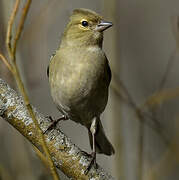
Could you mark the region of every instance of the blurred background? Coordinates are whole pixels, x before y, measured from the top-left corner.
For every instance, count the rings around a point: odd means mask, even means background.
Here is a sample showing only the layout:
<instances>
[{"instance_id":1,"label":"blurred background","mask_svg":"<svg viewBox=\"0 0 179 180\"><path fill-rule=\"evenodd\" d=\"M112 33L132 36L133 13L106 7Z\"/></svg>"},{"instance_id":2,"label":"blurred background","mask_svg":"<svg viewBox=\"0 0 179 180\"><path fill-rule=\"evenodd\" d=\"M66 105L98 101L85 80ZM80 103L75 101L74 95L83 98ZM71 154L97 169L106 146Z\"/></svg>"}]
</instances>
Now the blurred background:
<instances>
[{"instance_id":1,"label":"blurred background","mask_svg":"<svg viewBox=\"0 0 179 180\"><path fill-rule=\"evenodd\" d=\"M115 148L116 152L115 156L108 157L104 155L97 155L97 161L103 168L114 176L118 180L175 180L179 179L179 76L179 2L178 0L167 1L159 0L110 0L112 1L102 0L97 1L77 0L70 1L60 0L44 0L42 1L32 1L30 9L18 47L17 52L17 59L23 79L29 94L32 104L41 112L46 115L50 115L55 118L59 117L60 115L51 99L46 71L50 57L55 51L59 44L61 35L73 9L82 7L94 10L106 18L105 19L113 22L114 26L105 32L104 43L104 49L109 60L112 69L113 79L111 84L109 101L105 111L102 116L102 121L107 135L111 141ZM47 180L51 179L49 173L38 158L29 142L12 127L0 118L0 179L5 180L42 180ZM91 152L86 128L83 127L70 121L60 123L61 128L72 140L76 144L84 151ZM0 52L5 53L5 39L7 23L15 1L0 0ZM2 62L0 62L0 78L4 79L14 88L16 87L14 80L11 75ZM62 180L67 180L68 178L60 172ZM18 12L16 26L21 13ZM25 0L22 0L21 7L23 7Z\"/></svg>"}]
</instances>

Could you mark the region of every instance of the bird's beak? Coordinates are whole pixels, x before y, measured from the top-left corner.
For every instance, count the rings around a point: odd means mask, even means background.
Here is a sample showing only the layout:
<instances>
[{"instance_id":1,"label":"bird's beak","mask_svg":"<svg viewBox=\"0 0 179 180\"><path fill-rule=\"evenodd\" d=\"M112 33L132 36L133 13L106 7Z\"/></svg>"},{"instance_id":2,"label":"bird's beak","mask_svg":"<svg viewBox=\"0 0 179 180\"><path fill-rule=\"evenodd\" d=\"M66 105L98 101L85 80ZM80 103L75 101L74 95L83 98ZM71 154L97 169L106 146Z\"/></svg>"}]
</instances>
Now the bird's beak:
<instances>
[{"instance_id":1,"label":"bird's beak","mask_svg":"<svg viewBox=\"0 0 179 180\"><path fill-rule=\"evenodd\" d=\"M95 30L101 32L107 29L113 25L112 22L108 22L104 20L100 20L102 21L96 26Z\"/></svg>"}]
</instances>

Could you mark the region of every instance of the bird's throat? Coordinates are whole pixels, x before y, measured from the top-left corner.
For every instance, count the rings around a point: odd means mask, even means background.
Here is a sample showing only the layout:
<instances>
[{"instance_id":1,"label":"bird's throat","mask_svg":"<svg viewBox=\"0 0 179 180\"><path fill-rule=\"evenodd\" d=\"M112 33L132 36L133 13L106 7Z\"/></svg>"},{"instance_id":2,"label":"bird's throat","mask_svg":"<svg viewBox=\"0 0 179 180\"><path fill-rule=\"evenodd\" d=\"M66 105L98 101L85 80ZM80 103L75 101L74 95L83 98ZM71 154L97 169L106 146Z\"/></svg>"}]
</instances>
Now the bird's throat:
<instances>
[{"instance_id":1,"label":"bird's throat","mask_svg":"<svg viewBox=\"0 0 179 180\"><path fill-rule=\"evenodd\" d=\"M65 46L80 47L86 47L96 45L102 48L103 38L103 34L101 33L96 32L92 33L87 33L82 35L80 34L76 34L78 33L71 35L72 34L64 36L63 36L61 44L61 46Z\"/></svg>"}]
</instances>

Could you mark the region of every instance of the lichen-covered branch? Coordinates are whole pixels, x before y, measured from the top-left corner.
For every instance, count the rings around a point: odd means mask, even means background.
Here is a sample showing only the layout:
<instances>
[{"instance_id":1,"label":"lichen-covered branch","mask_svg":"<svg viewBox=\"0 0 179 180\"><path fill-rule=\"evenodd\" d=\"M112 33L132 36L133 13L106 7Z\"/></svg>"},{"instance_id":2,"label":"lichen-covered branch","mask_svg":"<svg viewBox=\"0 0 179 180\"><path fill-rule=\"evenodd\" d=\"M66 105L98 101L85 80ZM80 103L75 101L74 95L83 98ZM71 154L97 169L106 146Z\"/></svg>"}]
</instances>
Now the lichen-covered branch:
<instances>
[{"instance_id":1,"label":"lichen-covered branch","mask_svg":"<svg viewBox=\"0 0 179 180\"><path fill-rule=\"evenodd\" d=\"M115 180L112 176L108 174L99 166L96 170L92 167L87 175L83 174L89 162L91 157L82 151L75 145L71 141L61 130L54 129L47 132L44 136L45 140L51 156L57 168L61 170L69 177L78 180L88 180L86 179L95 180ZM27 110L22 97L15 92L14 90L9 87L7 83L0 79L0 116L9 123L15 128L24 136L35 146L40 150L41 150L39 134ZM51 123L48 118L46 118L34 108L33 109L39 124L42 131L45 131L50 124Z\"/></svg>"}]
</instances>

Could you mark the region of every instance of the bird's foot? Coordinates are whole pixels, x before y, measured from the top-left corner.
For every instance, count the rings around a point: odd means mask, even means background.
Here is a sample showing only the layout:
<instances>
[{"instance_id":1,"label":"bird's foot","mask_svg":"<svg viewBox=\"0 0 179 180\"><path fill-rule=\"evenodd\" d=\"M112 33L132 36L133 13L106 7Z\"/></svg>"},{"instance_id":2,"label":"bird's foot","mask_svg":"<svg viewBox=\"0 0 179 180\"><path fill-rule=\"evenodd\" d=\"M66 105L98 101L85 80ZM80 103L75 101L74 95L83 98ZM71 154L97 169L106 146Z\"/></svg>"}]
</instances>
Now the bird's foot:
<instances>
[{"instance_id":1,"label":"bird's foot","mask_svg":"<svg viewBox=\"0 0 179 180\"><path fill-rule=\"evenodd\" d=\"M52 120L54 119L50 116L47 117L50 119L51 123L47 129L43 132L44 134L48 131L56 127L57 123L62 120L66 120L69 118L65 115L63 115L63 116L55 120Z\"/></svg>"},{"instance_id":2,"label":"bird's foot","mask_svg":"<svg viewBox=\"0 0 179 180\"><path fill-rule=\"evenodd\" d=\"M89 170L93 167L92 166L96 169L97 167L96 158L96 154L97 153L93 152L91 154L92 157L89 164L86 169L84 173L87 174L88 174Z\"/></svg>"}]
</instances>

